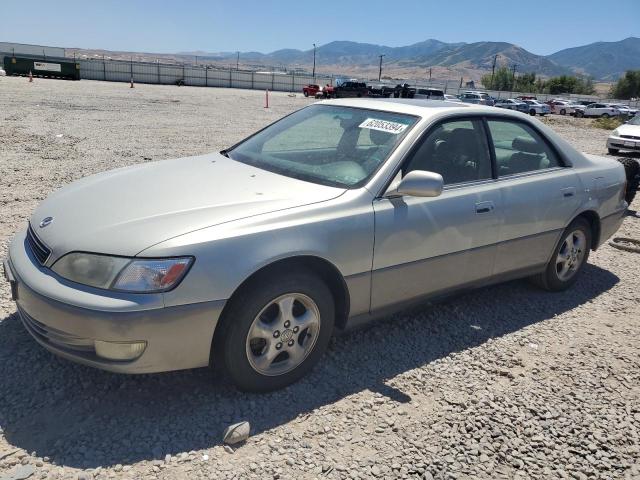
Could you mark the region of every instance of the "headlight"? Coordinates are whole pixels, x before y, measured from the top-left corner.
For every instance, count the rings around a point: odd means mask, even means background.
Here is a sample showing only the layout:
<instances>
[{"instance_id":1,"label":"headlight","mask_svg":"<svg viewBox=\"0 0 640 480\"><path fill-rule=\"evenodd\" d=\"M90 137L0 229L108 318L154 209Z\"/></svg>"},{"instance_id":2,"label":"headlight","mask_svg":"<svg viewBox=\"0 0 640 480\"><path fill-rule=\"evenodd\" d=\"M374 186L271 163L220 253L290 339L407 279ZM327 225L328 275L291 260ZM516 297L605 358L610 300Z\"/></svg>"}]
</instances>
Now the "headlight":
<instances>
[{"instance_id":1,"label":"headlight","mask_svg":"<svg viewBox=\"0 0 640 480\"><path fill-rule=\"evenodd\" d=\"M619 136L619 131L618 129L614 129L612 133L612 136Z\"/></svg>"},{"instance_id":2,"label":"headlight","mask_svg":"<svg viewBox=\"0 0 640 480\"><path fill-rule=\"evenodd\" d=\"M74 282L98 288L143 293L160 292L170 290L178 284L187 272L193 261L191 257L161 259L139 259L75 252L64 256L52 266L52 270L62 277Z\"/></svg>"}]
</instances>

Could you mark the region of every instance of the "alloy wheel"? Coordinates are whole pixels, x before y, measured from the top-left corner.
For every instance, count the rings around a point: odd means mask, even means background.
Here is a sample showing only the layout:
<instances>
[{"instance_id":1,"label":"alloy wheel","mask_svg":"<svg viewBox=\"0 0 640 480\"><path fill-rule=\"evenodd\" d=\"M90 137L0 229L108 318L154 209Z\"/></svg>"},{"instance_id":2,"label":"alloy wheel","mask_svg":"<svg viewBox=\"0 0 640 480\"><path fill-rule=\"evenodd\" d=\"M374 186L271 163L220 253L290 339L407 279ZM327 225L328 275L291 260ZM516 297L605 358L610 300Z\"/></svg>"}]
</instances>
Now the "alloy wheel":
<instances>
[{"instance_id":1,"label":"alloy wheel","mask_svg":"<svg viewBox=\"0 0 640 480\"><path fill-rule=\"evenodd\" d=\"M584 260L586 248L586 236L582 230L575 230L569 233L563 242L558 252L556 259L556 271L558 278L562 281L566 281L572 278L578 271Z\"/></svg>"},{"instance_id":2,"label":"alloy wheel","mask_svg":"<svg viewBox=\"0 0 640 480\"><path fill-rule=\"evenodd\" d=\"M260 374L268 376L276 376L284 374L298 367L306 358L313 349L318 338L321 320L318 307L314 301L306 295L299 293L290 293L278 297L273 300L262 309L252 322L246 341L246 354L251 367Z\"/></svg>"}]
</instances>

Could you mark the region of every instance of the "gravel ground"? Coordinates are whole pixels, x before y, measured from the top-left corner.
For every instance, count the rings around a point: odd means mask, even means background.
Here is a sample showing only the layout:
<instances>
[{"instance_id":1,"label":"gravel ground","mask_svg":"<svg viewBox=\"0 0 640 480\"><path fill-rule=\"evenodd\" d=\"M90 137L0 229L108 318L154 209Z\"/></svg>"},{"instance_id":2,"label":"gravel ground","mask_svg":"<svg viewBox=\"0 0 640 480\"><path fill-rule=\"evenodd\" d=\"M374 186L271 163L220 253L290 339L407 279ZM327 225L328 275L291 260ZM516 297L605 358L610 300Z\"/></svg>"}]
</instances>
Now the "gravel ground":
<instances>
[{"instance_id":1,"label":"gravel ground","mask_svg":"<svg viewBox=\"0 0 640 480\"><path fill-rule=\"evenodd\" d=\"M121 376L79 366L52 356L37 345L20 325L5 281L0 283L0 478L10 478L21 465L34 471L31 478L296 478L410 478L443 479L512 478L551 479L640 478L640 280L638 255L604 246L594 255L574 289L562 294L544 293L521 280L468 293L440 304L404 312L366 329L335 338L322 362L308 378L285 390L265 395L242 395L204 369L144 376ZM300 95L273 94L270 109L263 109L263 92L136 85L135 90L122 83L73 82L0 78L0 255L4 255L12 234L24 224L32 209L52 190L82 176L133 163L202 153L228 146L259 127L309 102ZM554 117L546 121L581 150L604 155L607 132L590 128L588 120ZM251 422L252 436L240 447L222 446L221 437L226 425L243 420ZM640 216L628 215L621 232L640 239ZM631 208L640 210L640 199Z\"/></svg>"}]
</instances>

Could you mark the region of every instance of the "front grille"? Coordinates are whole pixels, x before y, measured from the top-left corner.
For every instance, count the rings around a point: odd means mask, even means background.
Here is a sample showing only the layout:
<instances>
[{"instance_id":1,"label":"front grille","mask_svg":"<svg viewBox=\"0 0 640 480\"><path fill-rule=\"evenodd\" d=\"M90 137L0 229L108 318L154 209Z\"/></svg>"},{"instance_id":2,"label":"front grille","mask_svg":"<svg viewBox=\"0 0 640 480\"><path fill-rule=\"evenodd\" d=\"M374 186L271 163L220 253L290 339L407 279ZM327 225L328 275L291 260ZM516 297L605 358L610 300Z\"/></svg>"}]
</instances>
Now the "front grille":
<instances>
[{"instance_id":1,"label":"front grille","mask_svg":"<svg viewBox=\"0 0 640 480\"><path fill-rule=\"evenodd\" d=\"M33 335L41 341L60 347L76 351L94 353L94 344L93 340L80 337L49 327L38 321L25 312L22 308L18 307L18 311L25 326L29 331Z\"/></svg>"},{"instance_id":2,"label":"front grille","mask_svg":"<svg viewBox=\"0 0 640 480\"><path fill-rule=\"evenodd\" d=\"M30 224L29 225L26 238L27 244L32 254L34 255L41 265L44 265L48 259L51 253L51 251L42 241L38 239Z\"/></svg>"},{"instance_id":3,"label":"front grille","mask_svg":"<svg viewBox=\"0 0 640 480\"><path fill-rule=\"evenodd\" d=\"M620 135L621 138L631 139L636 140L640 140L640 136L626 135Z\"/></svg>"}]
</instances>

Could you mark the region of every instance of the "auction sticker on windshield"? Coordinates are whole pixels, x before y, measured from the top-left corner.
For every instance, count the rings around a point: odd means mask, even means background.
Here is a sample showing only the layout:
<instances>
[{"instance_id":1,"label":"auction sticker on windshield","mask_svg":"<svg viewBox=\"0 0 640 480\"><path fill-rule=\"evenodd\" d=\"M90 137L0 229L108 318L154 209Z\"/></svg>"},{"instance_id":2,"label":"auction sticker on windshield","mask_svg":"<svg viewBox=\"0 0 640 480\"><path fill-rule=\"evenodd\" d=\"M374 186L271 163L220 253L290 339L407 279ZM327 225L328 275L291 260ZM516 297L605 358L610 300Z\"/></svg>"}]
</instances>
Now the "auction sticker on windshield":
<instances>
[{"instance_id":1,"label":"auction sticker on windshield","mask_svg":"<svg viewBox=\"0 0 640 480\"><path fill-rule=\"evenodd\" d=\"M381 120L380 119L368 118L358 126L361 128L365 128L375 130L382 131L394 134L398 134L403 132L407 127L408 125L396 122Z\"/></svg>"}]
</instances>

